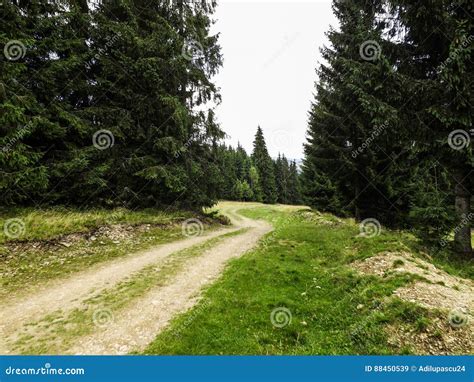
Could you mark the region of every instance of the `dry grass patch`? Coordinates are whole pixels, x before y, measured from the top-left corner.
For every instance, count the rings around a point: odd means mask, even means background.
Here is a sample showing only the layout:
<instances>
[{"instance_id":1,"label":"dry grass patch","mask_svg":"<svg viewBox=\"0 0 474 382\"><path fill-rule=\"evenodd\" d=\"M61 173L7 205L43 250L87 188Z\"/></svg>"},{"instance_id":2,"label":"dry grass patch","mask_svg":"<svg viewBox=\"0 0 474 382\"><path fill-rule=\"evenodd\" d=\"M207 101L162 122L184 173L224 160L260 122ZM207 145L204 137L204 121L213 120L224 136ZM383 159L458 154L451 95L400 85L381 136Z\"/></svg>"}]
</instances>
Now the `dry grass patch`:
<instances>
[{"instance_id":1,"label":"dry grass patch","mask_svg":"<svg viewBox=\"0 0 474 382\"><path fill-rule=\"evenodd\" d=\"M299 212L304 219L305 220L309 222L313 222L317 224L322 225L336 226L344 224L343 220L333 215L327 214L323 214L318 211L310 211L307 210Z\"/></svg>"}]
</instances>

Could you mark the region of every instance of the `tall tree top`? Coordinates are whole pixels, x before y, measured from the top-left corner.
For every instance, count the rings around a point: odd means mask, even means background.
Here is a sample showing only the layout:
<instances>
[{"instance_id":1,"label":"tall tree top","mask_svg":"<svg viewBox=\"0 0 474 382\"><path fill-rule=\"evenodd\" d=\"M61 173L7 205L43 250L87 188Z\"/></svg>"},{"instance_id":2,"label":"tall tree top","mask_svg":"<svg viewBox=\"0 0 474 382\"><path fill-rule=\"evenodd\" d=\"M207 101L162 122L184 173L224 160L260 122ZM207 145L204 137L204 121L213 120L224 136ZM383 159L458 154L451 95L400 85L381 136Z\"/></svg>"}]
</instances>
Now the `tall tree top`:
<instances>
[{"instance_id":1,"label":"tall tree top","mask_svg":"<svg viewBox=\"0 0 474 382\"><path fill-rule=\"evenodd\" d=\"M254 146L253 156L256 157L260 158L269 156L263 132L260 126L258 126L253 146Z\"/></svg>"}]
</instances>

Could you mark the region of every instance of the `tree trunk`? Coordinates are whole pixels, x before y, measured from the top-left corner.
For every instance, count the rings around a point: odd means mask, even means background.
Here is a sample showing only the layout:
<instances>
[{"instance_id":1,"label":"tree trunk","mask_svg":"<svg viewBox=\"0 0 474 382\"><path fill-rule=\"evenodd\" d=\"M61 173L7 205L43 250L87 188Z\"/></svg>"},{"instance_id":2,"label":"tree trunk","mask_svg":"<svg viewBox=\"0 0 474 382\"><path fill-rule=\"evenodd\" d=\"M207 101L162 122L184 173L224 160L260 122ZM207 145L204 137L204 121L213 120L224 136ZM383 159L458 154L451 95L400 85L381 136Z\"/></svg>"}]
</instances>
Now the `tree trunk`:
<instances>
[{"instance_id":1,"label":"tree trunk","mask_svg":"<svg viewBox=\"0 0 474 382\"><path fill-rule=\"evenodd\" d=\"M361 173L359 169L361 161L361 158L357 158L355 163L356 171L354 181L354 216L356 221L362 221L362 215L360 205L360 189L361 191L360 183ZM357 132L354 126L351 129L351 135L352 147L359 147L360 143L358 137Z\"/></svg>"},{"instance_id":2,"label":"tree trunk","mask_svg":"<svg viewBox=\"0 0 474 382\"><path fill-rule=\"evenodd\" d=\"M455 248L458 253L468 258L473 257L473 253L471 241L471 232L472 218L470 202L471 202L471 194L467 187L467 181L463 173L457 173L455 176L456 183L455 188L455 209L458 220L458 224L455 229Z\"/></svg>"},{"instance_id":3,"label":"tree trunk","mask_svg":"<svg viewBox=\"0 0 474 382\"><path fill-rule=\"evenodd\" d=\"M359 181L359 173L356 173L356 175L354 181L354 216L356 221L360 221L362 220L360 208L359 203L359 194L360 190Z\"/></svg>"}]
</instances>

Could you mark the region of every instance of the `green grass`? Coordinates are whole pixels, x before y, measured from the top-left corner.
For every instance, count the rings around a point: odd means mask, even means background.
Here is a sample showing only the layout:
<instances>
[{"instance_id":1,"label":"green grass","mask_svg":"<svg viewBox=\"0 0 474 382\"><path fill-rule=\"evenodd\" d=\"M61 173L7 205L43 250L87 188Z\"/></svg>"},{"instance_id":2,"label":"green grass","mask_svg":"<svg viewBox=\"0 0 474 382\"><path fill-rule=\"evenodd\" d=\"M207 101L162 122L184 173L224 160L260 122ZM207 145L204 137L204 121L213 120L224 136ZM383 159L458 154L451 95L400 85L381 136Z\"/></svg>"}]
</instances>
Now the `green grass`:
<instances>
[{"instance_id":1,"label":"green grass","mask_svg":"<svg viewBox=\"0 0 474 382\"><path fill-rule=\"evenodd\" d=\"M171 255L161 264L149 266L134 274L126 280L113 287L102 292L98 295L84 301L80 308L74 309L66 314L62 311L58 311L29 324L10 347L18 354L60 354L69 348L77 338L92 333L96 328L93 321L94 313L100 310L110 312L111 317L134 300L154 288L165 285L172 277L178 273L189 259L196 257L228 238L239 235L247 231L246 229L241 229L211 239L202 244L180 251Z\"/></svg>"},{"instance_id":2,"label":"green grass","mask_svg":"<svg viewBox=\"0 0 474 382\"><path fill-rule=\"evenodd\" d=\"M196 217L196 214L188 211L168 212L150 209L137 212L123 209L109 210L91 210L83 212L74 210L57 208L44 211L36 211L29 209L17 209L4 212L0 219L0 229L9 218L21 219L24 223L24 233L16 239L6 237L3 229L0 238L0 300L9 297L11 293L24 294L29 292L41 283L86 269L96 264L158 245L183 238L181 222L191 217ZM99 236L94 242L81 236L71 242L71 246L65 247L59 244L57 238L67 234L91 232L102 226L120 224L133 226L150 224L147 230L134 230L130 236L118 241ZM198 216L206 225L208 230L216 228L220 222L216 217L209 215ZM37 243L40 247L36 248L29 244Z\"/></svg>"},{"instance_id":3,"label":"green grass","mask_svg":"<svg viewBox=\"0 0 474 382\"><path fill-rule=\"evenodd\" d=\"M443 269L448 273L457 276L465 278L474 279L474 260L467 260L457 256L453 253L447 250L437 252L431 253L428 252L429 256L429 261L439 268ZM420 251L426 254L426 249L425 251L422 247ZM413 248L420 248L418 245Z\"/></svg>"},{"instance_id":4,"label":"green grass","mask_svg":"<svg viewBox=\"0 0 474 382\"><path fill-rule=\"evenodd\" d=\"M10 241L21 240L43 240L55 238L64 235L74 233L88 232L101 226L109 224L120 224L122 223L134 225L139 224L154 224L167 225L193 217L196 215L188 211L166 211L155 209L146 209L137 211L133 211L122 208L118 208L113 210L99 209L80 210L62 207L56 207L41 210L30 208L24 208L0 209L0 244ZM5 223L13 218L20 222L22 234L17 237L10 237L5 234Z\"/></svg>"},{"instance_id":5,"label":"green grass","mask_svg":"<svg viewBox=\"0 0 474 382\"><path fill-rule=\"evenodd\" d=\"M383 326L398 323L409 326L415 331L423 331L429 323L430 313L421 307L391 297L394 290L416 279L414 275L394 274L386 278L360 275L348 266L352 261L369 257L384 251L407 251L416 246L410 235L383 230L379 236L368 238L358 236L359 227L349 220L345 221L323 214L314 219L307 217L308 213L283 211L272 207L261 207L241 211L248 217L267 219L277 228L264 238L259 247L241 258L232 261L221 278L205 292L203 300L192 310L176 318L167 330L158 335L145 351L146 354L382 354L412 353L411 348L397 349L388 343ZM287 308L291 315L291 323L283 327L273 326L270 316L276 308ZM443 264L453 272L461 272L454 264Z\"/></svg>"}]
</instances>

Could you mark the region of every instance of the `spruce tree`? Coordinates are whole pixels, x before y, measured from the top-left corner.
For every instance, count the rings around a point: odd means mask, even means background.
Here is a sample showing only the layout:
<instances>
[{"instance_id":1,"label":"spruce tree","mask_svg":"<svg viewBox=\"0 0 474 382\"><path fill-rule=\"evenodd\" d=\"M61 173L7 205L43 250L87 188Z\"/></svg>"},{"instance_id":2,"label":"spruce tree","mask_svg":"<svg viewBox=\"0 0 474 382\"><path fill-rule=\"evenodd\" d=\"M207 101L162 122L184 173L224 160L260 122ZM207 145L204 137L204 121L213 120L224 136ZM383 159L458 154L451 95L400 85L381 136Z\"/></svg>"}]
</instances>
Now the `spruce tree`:
<instances>
[{"instance_id":1,"label":"spruce tree","mask_svg":"<svg viewBox=\"0 0 474 382\"><path fill-rule=\"evenodd\" d=\"M263 192L261 186L261 184L259 174L257 168L252 163L250 168L249 175L249 185L251 189L254 201L261 202L263 201Z\"/></svg>"},{"instance_id":2,"label":"spruce tree","mask_svg":"<svg viewBox=\"0 0 474 382\"><path fill-rule=\"evenodd\" d=\"M0 154L3 174L0 187L7 194L2 203L60 203L82 205L106 205L155 206L175 204L191 208L212 205L218 197L219 171L216 160L218 142L224 135L215 121L210 102L219 102L220 97L211 79L222 63L217 37L210 32L215 2L161 2L104 0L93 5L84 0L46 2L33 0L7 2L2 8L2 18L12 22L2 24L0 39L5 46L11 40L20 40L26 47L26 54L19 60L2 60L2 114L1 140L7 145L23 126L29 125L11 147ZM200 49L190 51L187 46L191 42Z\"/></svg>"},{"instance_id":3,"label":"spruce tree","mask_svg":"<svg viewBox=\"0 0 474 382\"><path fill-rule=\"evenodd\" d=\"M44 153L27 142L28 138L33 136L36 130L45 130L45 122L41 115L45 113L44 108L37 100L28 80L29 61L35 42L32 36L31 26L36 16L31 14L26 2L5 2L0 9L2 22L0 33L0 42L2 49L2 58L0 62L0 189L2 204L13 204L21 202L27 202L31 196L37 195L46 189L48 184L47 168L39 163Z\"/></svg>"},{"instance_id":4,"label":"spruce tree","mask_svg":"<svg viewBox=\"0 0 474 382\"><path fill-rule=\"evenodd\" d=\"M288 183L288 202L291 204L297 205L302 203L302 200L300 186L300 179L297 166L296 161L291 161L289 168L289 175L287 185Z\"/></svg>"},{"instance_id":5,"label":"spruce tree","mask_svg":"<svg viewBox=\"0 0 474 382\"><path fill-rule=\"evenodd\" d=\"M268 152L262 129L258 126L257 132L255 136L253 153L252 154L252 159L258 173L259 181L259 188L261 189L262 197L262 202L270 204L276 203L277 199L277 191L275 181L273 162Z\"/></svg>"},{"instance_id":6,"label":"spruce tree","mask_svg":"<svg viewBox=\"0 0 474 382\"><path fill-rule=\"evenodd\" d=\"M309 126L302 177L305 198L310 205L336 213L352 215L359 219L373 216L386 225L406 227L410 222L425 241L441 243L454 230L457 252L472 255L471 242L470 201L472 197L473 152L469 136L472 125L472 109L468 100L472 99L472 65L468 64L472 56L472 7L465 1L458 2L437 0L428 7L424 3L401 0L368 3L364 1L334 1L333 7L341 26L340 31L331 30L328 34L331 46L321 51L327 63L319 67L315 101L310 111ZM375 59L363 57L362 45L367 42L371 43ZM453 142L455 132L462 135ZM464 146L452 149L456 144Z\"/></svg>"},{"instance_id":7,"label":"spruce tree","mask_svg":"<svg viewBox=\"0 0 474 382\"><path fill-rule=\"evenodd\" d=\"M278 203L286 204L290 204L289 188L288 181L289 183L290 171L289 164L287 159L284 154L283 157L280 153L274 164L276 184L278 197L277 199Z\"/></svg>"},{"instance_id":8,"label":"spruce tree","mask_svg":"<svg viewBox=\"0 0 474 382\"><path fill-rule=\"evenodd\" d=\"M340 31L331 29L327 35L332 45L321 50L327 64L321 65L318 71L319 81L316 86L316 98L310 111L308 135L303 168L303 187L308 203L314 207L344 215L348 214L360 219L369 217L376 218L386 224L393 224L400 216L407 213L407 202L401 199L399 194L393 193L387 172L392 170L394 179L400 170L394 165L393 154L401 152L388 132L396 132L398 123L397 108L390 102L397 97L398 87L394 85L394 64L381 38L384 25L376 21L376 16L384 9L380 4L355 1L334 1L333 8L340 21Z\"/></svg>"},{"instance_id":9,"label":"spruce tree","mask_svg":"<svg viewBox=\"0 0 474 382\"><path fill-rule=\"evenodd\" d=\"M405 31L398 47L398 51L404 54L404 63L397 72L404 87L404 98L412 100L404 110L405 116L412 116L411 129L404 134L409 135L407 142L416 150L418 159L416 165L417 173L429 174L422 180L413 177L413 183L430 182L432 185L431 198L426 197L426 186L414 187L411 216L421 237L426 240L430 235L429 243L444 243L448 234L454 230L456 251L468 257L472 256L470 213L473 209L470 205L472 194L473 151L469 136L472 125L472 88L469 84L473 82L472 59L473 12L471 4L466 1L449 1L442 0L434 2L429 8L418 2L390 1L393 14Z\"/></svg>"}]
</instances>

